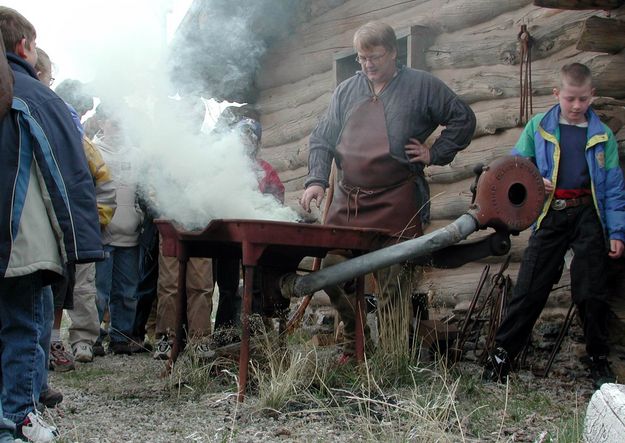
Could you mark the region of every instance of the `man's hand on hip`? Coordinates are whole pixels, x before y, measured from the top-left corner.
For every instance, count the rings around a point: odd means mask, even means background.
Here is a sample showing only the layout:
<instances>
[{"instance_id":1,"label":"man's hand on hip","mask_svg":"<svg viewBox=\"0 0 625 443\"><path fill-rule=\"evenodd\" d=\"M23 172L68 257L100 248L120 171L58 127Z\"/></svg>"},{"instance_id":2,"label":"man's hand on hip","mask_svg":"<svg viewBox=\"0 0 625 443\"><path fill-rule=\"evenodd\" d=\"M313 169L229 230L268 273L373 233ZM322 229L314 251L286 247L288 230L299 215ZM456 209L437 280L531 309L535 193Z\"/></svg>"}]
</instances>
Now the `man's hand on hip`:
<instances>
[{"instance_id":1,"label":"man's hand on hip","mask_svg":"<svg viewBox=\"0 0 625 443\"><path fill-rule=\"evenodd\" d=\"M408 144L405 145L405 150L409 160L411 163L415 163L419 162L424 164L429 165L431 161L430 150L427 146L423 144L414 138L410 138Z\"/></svg>"}]
</instances>

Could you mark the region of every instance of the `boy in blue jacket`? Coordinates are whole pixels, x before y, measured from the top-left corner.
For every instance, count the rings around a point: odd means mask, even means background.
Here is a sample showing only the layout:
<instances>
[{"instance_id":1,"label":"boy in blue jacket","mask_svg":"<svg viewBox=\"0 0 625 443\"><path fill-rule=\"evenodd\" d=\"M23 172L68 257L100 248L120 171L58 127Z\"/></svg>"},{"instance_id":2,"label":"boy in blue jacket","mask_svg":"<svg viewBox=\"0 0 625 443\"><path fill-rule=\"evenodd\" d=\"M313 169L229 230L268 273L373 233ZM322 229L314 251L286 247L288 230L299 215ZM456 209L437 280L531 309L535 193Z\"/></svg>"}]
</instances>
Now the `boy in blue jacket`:
<instances>
[{"instance_id":1,"label":"boy in blue jacket","mask_svg":"<svg viewBox=\"0 0 625 443\"><path fill-rule=\"evenodd\" d=\"M547 300L552 287L561 277L566 251L571 248L574 255L570 270L572 299L577 306L583 326L592 379L597 388L603 383L616 381L608 363L607 324L608 307L607 302L606 266L608 258L617 259L623 254L625 237L625 194L616 141L611 130L601 122L590 106L594 92L590 69L579 62L563 66L560 72L560 87L553 90L558 103L546 113L536 115L526 126L513 151L517 155L530 158L535 162L543 178L546 195L543 211L536 222L522 260L515 289L508 308L508 312L496 335L496 348L490 355L483 375L483 379L501 381L511 369L511 363L524 346Z\"/></svg>"}]
</instances>

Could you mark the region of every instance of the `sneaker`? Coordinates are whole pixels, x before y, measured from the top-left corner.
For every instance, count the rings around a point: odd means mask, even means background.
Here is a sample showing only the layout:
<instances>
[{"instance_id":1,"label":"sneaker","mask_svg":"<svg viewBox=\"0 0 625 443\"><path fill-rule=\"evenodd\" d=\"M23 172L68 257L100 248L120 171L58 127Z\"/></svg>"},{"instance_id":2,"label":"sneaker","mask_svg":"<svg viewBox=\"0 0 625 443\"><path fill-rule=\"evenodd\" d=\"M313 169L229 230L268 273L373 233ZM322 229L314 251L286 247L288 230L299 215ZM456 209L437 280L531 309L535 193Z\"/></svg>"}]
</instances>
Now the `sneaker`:
<instances>
[{"instance_id":1,"label":"sneaker","mask_svg":"<svg viewBox=\"0 0 625 443\"><path fill-rule=\"evenodd\" d=\"M192 346L193 357L201 360L205 360L213 358L217 354L210 346L209 342L205 341L201 341Z\"/></svg>"},{"instance_id":2,"label":"sneaker","mask_svg":"<svg viewBox=\"0 0 625 443\"><path fill-rule=\"evenodd\" d=\"M493 352L489 353L482 375L482 380L486 382L504 382L511 369L510 361L506 350L501 347L497 347Z\"/></svg>"},{"instance_id":3,"label":"sneaker","mask_svg":"<svg viewBox=\"0 0 625 443\"><path fill-rule=\"evenodd\" d=\"M593 381L594 387L598 389L605 383L616 383L616 378L610 366L607 356L597 356L595 357L590 357L590 375Z\"/></svg>"},{"instance_id":4,"label":"sneaker","mask_svg":"<svg viewBox=\"0 0 625 443\"><path fill-rule=\"evenodd\" d=\"M44 421L39 413L30 411L22 424L18 426L17 433L19 438L25 437L29 442L42 443L53 442L58 435L58 433L55 427L48 424Z\"/></svg>"},{"instance_id":5,"label":"sneaker","mask_svg":"<svg viewBox=\"0 0 625 443\"><path fill-rule=\"evenodd\" d=\"M170 358L171 354L171 344L167 336L163 336L159 338L155 346L155 351L152 357L157 360L166 360Z\"/></svg>"},{"instance_id":6,"label":"sneaker","mask_svg":"<svg viewBox=\"0 0 625 443\"><path fill-rule=\"evenodd\" d=\"M109 350L112 354L117 355L131 355L132 351L129 343L127 342L111 342L109 345Z\"/></svg>"},{"instance_id":7,"label":"sneaker","mask_svg":"<svg viewBox=\"0 0 625 443\"><path fill-rule=\"evenodd\" d=\"M92 350L94 356L102 357L106 355L106 353L103 345L101 342L97 342L93 345Z\"/></svg>"},{"instance_id":8,"label":"sneaker","mask_svg":"<svg viewBox=\"0 0 625 443\"><path fill-rule=\"evenodd\" d=\"M94 358L94 354L92 346L88 343L80 342L72 345L72 349L75 361L84 363L88 362L92 362Z\"/></svg>"},{"instance_id":9,"label":"sneaker","mask_svg":"<svg viewBox=\"0 0 625 443\"><path fill-rule=\"evenodd\" d=\"M46 390L41 392L39 398L39 403L47 408L53 408L59 404L63 401L63 395L60 391L53 388L49 386Z\"/></svg>"},{"instance_id":10,"label":"sneaker","mask_svg":"<svg viewBox=\"0 0 625 443\"><path fill-rule=\"evenodd\" d=\"M50 357L50 369L59 372L65 372L70 371L75 369L74 359L72 354L65 350L63 342L59 341L51 342Z\"/></svg>"}]
</instances>

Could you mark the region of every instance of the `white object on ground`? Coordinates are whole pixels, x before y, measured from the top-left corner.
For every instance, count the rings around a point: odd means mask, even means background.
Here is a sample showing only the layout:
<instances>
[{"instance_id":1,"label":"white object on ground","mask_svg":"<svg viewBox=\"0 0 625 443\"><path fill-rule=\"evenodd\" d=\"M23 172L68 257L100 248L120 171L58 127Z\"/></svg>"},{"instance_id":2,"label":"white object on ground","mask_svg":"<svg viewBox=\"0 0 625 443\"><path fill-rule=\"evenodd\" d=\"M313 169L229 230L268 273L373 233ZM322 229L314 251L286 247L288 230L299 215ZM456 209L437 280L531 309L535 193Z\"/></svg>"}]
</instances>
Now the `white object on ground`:
<instances>
[{"instance_id":1,"label":"white object on ground","mask_svg":"<svg viewBox=\"0 0 625 443\"><path fill-rule=\"evenodd\" d=\"M589 403L586 414L583 433L584 441L589 443L610 442L625 442L625 385L612 383L605 383L593 395Z\"/></svg>"}]
</instances>

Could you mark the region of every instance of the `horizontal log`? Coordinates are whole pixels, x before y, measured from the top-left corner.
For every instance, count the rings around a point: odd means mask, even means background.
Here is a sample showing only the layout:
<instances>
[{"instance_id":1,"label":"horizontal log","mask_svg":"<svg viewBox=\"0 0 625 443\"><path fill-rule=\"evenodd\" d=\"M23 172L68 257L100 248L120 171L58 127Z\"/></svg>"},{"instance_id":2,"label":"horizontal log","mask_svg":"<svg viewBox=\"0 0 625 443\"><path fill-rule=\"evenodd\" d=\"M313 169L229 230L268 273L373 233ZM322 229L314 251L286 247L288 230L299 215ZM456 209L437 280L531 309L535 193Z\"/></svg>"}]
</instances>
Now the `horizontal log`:
<instances>
[{"instance_id":1,"label":"horizontal log","mask_svg":"<svg viewBox=\"0 0 625 443\"><path fill-rule=\"evenodd\" d=\"M259 156L270 163L275 168L277 172L281 172L298 168L307 165L308 159L308 137L304 137L298 141L275 147L269 148L262 147Z\"/></svg>"},{"instance_id":2,"label":"horizontal log","mask_svg":"<svg viewBox=\"0 0 625 443\"><path fill-rule=\"evenodd\" d=\"M430 17L425 24L419 23L433 28L446 33L452 32L481 23L488 21L495 18L508 11L515 10L523 7L530 3L530 0L503 0L499 1L479 0L461 1L449 2L445 3L441 6L437 3L438 7L430 12Z\"/></svg>"},{"instance_id":3,"label":"horizontal log","mask_svg":"<svg viewBox=\"0 0 625 443\"><path fill-rule=\"evenodd\" d=\"M577 49L582 51L603 52L615 54L625 48L625 22L620 20L610 19L594 16L586 19L576 46Z\"/></svg>"},{"instance_id":4,"label":"horizontal log","mask_svg":"<svg viewBox=\"0 0 625 443\"><path fill-rule=\"evenodd\" d=\"M519 65L519 49L517 35L519 30L518 18L521 14L529 24L528 29L533 39L532 60L544 59L574 44L577 40L585 18L592 16L593 12L573 12L565 11L555 14L547 10L530 7L497 17L497 25L488 22L473 28L465 28L452 34L441 34L427 51L426 62L429 70L452 68L453 69L500 64L509 65Z\"/></svg>"},{"instance_id":5,"label":"horizontal log","mask_svg":"<svg viewBox=\"0 0 625 443\"><path fill-rule=\"evenodd\" d=\"M331 70L318 74L309 76L297 82L279 86L278 87L261 90L256 105L262 114L270 114L281 110L297 108L307 103L312 102L321 96L329 92L332 92L335 86L335 82Z\"/></svg>"},{"instance_id":6,"label":"horizontal log","mask_svg":"<svg viewBox=\"0 0 625 443\"><path fill-rule=\"evenodd\" d=\"M625 99L625 77L622 72L625 72L625 52L623 51L618 54L612 55L586 56L580 59L581 62L587 64L593 74L593 86L595 87L597 96L605 96L620 99Z\"/></svg>"},{"instance_id":7,"label":"horizontal log","mask_svg":"<svg viewBox=\"0 0 625 443\"><path fill-rule=\"evenodd\" d=\"M495 2L491 0L453 1L440 6L437 0L405 3L387 0L381 1L367 1L351 0L340 7L332 10L332 14L322 16L310 23L303 24L290 34L289 39L279 41L270 47L261 61L261 66L256 79L257 86L262 90L300 81L311 75L323 73L332 69L334 53L343 52L352 48L353 34L357 28L369 20L382 19L399 31L415 24L431 28L433 33L450 32L490 20L505 12L517 9L529 4L531 0L503 0Z\"/></svg>"},{"instance_id":8,"label":"horizontal log","mask_svg":"<svg viewBox=\"0 0 625 443\"><path fill-rule=\"evenodd\" d=\"M467 264L459 268L448 270L430 268L425 271L423 279L417 284L417 292L431 293L431 301L433 306L451 308L462 302L470 301L473 297L481 274L485 264L477 262ZM555 285L547 304L548 307L556 307L570 303L570 277L569 272L565 271L560 281ZM509 275L515 281L518 273L519 263L510 262L508 269L503 273ZM490 275L498 272L504 257L500 257L498 262L490 264Z\"/></svg>"},{"instance_id":9,"label":"horizontal log","mask_svg":"<svg viewBox=\"0 0 625 443\"><path fill-rule=\"evenodd\" d=\"M303 104L295 109L285 109L261 116L261 122L263 125L263 145L268 148L281 145L299 140L310 135L321 116L326 110L331 98L331 92L320 96L311 102Z\"/></svg>"},{"instance_id":10,"label":"horizontal log","mask_svg":"<svg viewBox=\"0 0 625 443\"><path fill-rule=\"evenodd\" d=\"M471 177L454 183L440 184L430 184L431 214L432 219L455 219L468 210L471 201L472 195L470 188L474 181Z\"/></svg>"},{"instance_id":11,"label":"horizontal log","mask_svg":"<svg viewBox=\"0 0 625 443\"><path fill-rule=\"evenodd\" d=\"M625 54L620 53L615 55L600 55L584 53L577 53L573 47L557 54L553 57L538 61L532 65L532 86L534 95L548 95L557 84L561 65L575 61L586 63L591 69L593 73L593 82L598 95L608 96L616 98L625 98L625 77L621 74L625 69ZM432 73L442 80L462 98L465 102L470 103L498 98L518 97L519 87L518 71L507 66L500 65L489 67L487 71L481 68L474 68L459 70L443 70Z\"/></svg>"},{"instance_id":12,"label":"horizontal log","mask_svg":"<svg viewBox=\"0 0 625 443\"><path fill-rule=\"evenodd\" d=\"M458 153L454 159L449 165L441 166L430 166L425 169L426 177L431 184L442 184L455 182L463 178L472 177L475 165L480 163L487 164L496 158L500 156L508 154L517 141L523 128L514 128L486 137L482 137L475 140L464 150Z\"/></svg>"},{"instance_id":13,"label":"horizontal log","mask_svg":"<svg viewBox=\"0 0 625 443\"><path fill-rule=\"evenodd\" d=\"M310 20L319 17L336 8L342 5L349 0L317 0L312 2L306 2L305 5L307 8L305 15L309 21Z\"/></svg>"},{"instance_id":14,"label":"horizontal log","mask_svg":"<svg viewBox=\"0 0 625 443\"><path fill-rule=\"evenodd\" d=\"M302 192L304 188L304 183L307 177L308 173L308 167L303 167L295 170L285 171L279 174L280 178L283 183L285 187L285 191L298 191Z\"/></svg>"},{"instance_id":15,"label":"horizontal log","mask_svg":"<svg viewBox=\"0 0 625 443\"><path fill-rule=\"evenodd\" d=\"M520 105L518 96L513 98L486 101L473 104L472 108L476 116L476 129L474 133L474 139L486 135L492 135L504 129L508 129L518 127L520 123ZM532 98L533 112L536 113L545 111L556 103L554 96L540 96Z\"/></svg>"},{"instance_id":16,"label":"horizontal log","mask_svg":"<svg viewBox=\"0 0 625 443\"><path fill-rule=\"evenodd\" d=\"M625 0L534 0L533 3L536 6L548 8L563 9L573 10L596 9L607 10L616 9L625 4Z\"/></svg>"}]
</instances>

